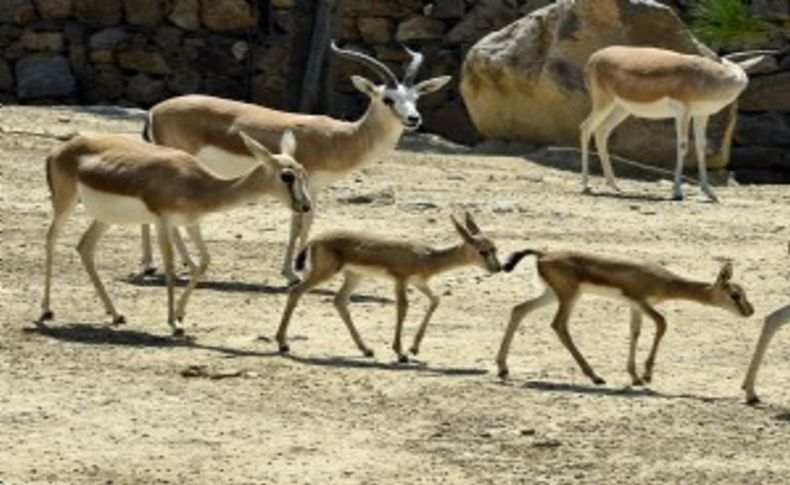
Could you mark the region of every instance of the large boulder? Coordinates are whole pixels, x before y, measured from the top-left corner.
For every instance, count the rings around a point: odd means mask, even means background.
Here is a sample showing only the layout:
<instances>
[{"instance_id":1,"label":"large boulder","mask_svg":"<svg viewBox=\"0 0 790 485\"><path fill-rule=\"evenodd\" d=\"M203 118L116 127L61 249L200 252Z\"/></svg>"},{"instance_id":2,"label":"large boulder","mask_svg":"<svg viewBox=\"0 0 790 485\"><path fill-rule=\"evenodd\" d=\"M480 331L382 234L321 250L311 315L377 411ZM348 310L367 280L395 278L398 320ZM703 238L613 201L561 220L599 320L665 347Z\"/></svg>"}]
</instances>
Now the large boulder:
<instances>
[{"instance_id":1,"label":"large boulder","mask_svg":"<svg viewBox=\"0 0 790 485\"><path fill-rule=\"evenodd\" d=\"M578 146L579 125L590 113L590 101L583 79L583 70L590 55L605 46L614 45L650 46L713 57L713 53L695 39L671 9L652 0L578 0L556 2L486 36L471 48L466 58L462 72L461 91L474 125L485 137L546 145ZM609 145L612 151L625 157L667 166L674 165L676 149L674 123L670 120L660 121L631 118L614 130ZM721 145L730 115L728 108L712 119L708 129L708 166L717 168L725 166L728 150Z\"/></svg>"},{"instance_id":2,"label":"large boulder","mask_svg":"<svg viewBox=\"0 0 790 485\"><path fill-rule=\"evenodd\" d=\"M76 83L68 61L64 56L47 54L31 54L20 59L16 64L17 96L21 99L68 96L73 93Z\"/></svg>"}]
</instances>

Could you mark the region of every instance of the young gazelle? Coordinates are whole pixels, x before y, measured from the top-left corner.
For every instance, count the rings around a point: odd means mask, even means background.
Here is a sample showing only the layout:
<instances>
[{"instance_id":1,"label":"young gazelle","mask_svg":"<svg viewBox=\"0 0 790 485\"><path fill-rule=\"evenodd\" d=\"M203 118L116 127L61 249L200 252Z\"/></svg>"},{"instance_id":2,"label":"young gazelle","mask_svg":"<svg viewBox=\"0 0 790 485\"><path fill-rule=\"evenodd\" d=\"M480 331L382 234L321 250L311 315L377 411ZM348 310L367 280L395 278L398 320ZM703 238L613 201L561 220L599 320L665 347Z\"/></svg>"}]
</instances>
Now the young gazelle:
<instances>
[{"instance_id":1,"label":"young gazelle","mask_svg":"<svg viewBox=\"0 0 790 485\"><path fill-rule=\"evenodd\" d=\"M157 146L119 135L77 136L54 150L47 160L47 179L51 193L54 215L47 234L45 284L41 315L37 322L41 323L54 317L50 307L50 293L54 247L60 231L80 200L94 220L77 246L83 263L97 292L114 323L123 323L125 319L115 308L96 272L94 254L98 241L112 224L156 224L166 275L168 302L168 322L176 336L183 334L182 322L189 296L208 266L209 258L197 223L208 213L224 210L269 194L290 205L295 212L309 212L311 203L305 184L306 175L303 168L292 158L296 148L294 137L289 133L283 136L280 155L273 155L265 147L240 132L239 144L244 143L260 163L246 174L234 179L223 179L208 170L192 156L179 150ZM184 225L200 251L200 262L175 308L174 303L174 268L171 241L172 228Z\"/></svg>"},{"instance_id":2,"label":"young gazelle","mask_svg":"<svg viewBox=\"0 0 790 485\"><path fill-rule=\"evenodd\" d=\"M682 299L722 308L742 316L751 316L754 311L741 286L730 281L732 274L732 265L728 262L723 265L715 282L711 283L683 278L655 264L625 261L617 258L574 252L547 252L524 250L513 254L503 268L507 271L512 271L521 259L529 255L537 255L537 273L546 287L541 295L514 307L497 356L497 363L500 377L506 378L508 374L506 360L513 337L519 324L527 314L554 301L559 305L551 326L584 373L596 384L605 384L604 380L595 373L574 344L568 330L568 323L571 312L578 298L584 293L598 294L627 301L631 308L630 343L627 369L634 386L651 381L659 344L666 330L666 320L654 306L668 300ZM635 353L644 313L656 324L656 332L643 376L639 377L636 372Z\"/></svg>"},{"instance_id":3,"label":"young gazelle","mask_svg":"<svg viewBox=\"0 0 790 485\"><path fill-rule=\"evenodd\" d=\"M416 106L419 98L442 88L452 77L442 76L415 82L423 59L421 54L407 50L411 60L400 80L385 64L360 52L339 48L332 43L332 51L339 56L365 65L381 79L381 85L360 76L352 76L353 85L370 99L369 107L362 117L354 121L345 121L324 116L279 111L256 105L201 95L188 95L169 99L151 108L144 136L155 143L180 149L192 154L217 173L226 177L235 176L247 170L255 163L247 151L238 147L233 132L244 131L266 146L274 148L283 132L291 129L299 143L296 157L308 173L308 189L314 202L320 190L355 170L373 162L394 149L403 132L416 130L423 120ZM299 278L293 270L293 256L298 248L305 245L316 210L309 213L292 215L290 234L281 273L292 283ZM151 261L148 228L143 226L143 272L149 272ZM183 253L184 259L189 262L188 254Z\"/></svg>"},{"instance_id":4,"label":"young gazelle","mask_svg":"<svg viewBox=\"0 0 790 485\"><path fill-rule=\"evenodd\" d=\"M772 313L765 318L764 325L759 338L750 364L746 376L742 385L742 389L746 392L746 398L748 403L755 404L760 401L755 391L755 383L758 371L770 341L779 328L790 322L790 303Z\"/></svg>"},{"instance_id":5,"label":"young gazelle","mask_svg":"<svg viewBox=\"0 0 790 485\"><path fill-rule=\"evenodd\" d=\"M402 352L401 342L402 328L408 305L406 290L409 285L413 285L430 300L430 306L419 327L410 350L413 355L417 354L431 316L439 304L439 297L432 292L428 284L432 277L455 268L468 265L476 265L491 272L498 272L501 268L494 243L483 235L469 213L465 217L465 225L460 224L453 216L452 221L462 240L459 244L443 249L435 249L421 244L385 239L366 234L343 232L333 232L314 239L301 251L296 260L296 269L304 269L306 262L308 269L305 279L291 289L276 337L281 352L288 352L287 331L292 313L302 295L317 285L342 271L346 279L334 300L335 307L346 325L356 345L365 356L373 356L373 351L366 346L355 328L347 307L349 297L364 275L388 278L394 282L397 305L397 317L393 348L400 362L408 362L408 356Z\"/></svg>"},{"instance_id":6,"label":"young gazelle","mask_svg":"<svg viewBox=\"0 0 790 485\"><path fill-rule=\"evenodd\" d=\"M610 163L607 145L610 134L617 126L630 116L653 119L675 118L677 145L677 155L673 189L673 199L683 199L681 183L683 164L688 148L688 131L692 118L701 189L710 200L716 201L716 197L709 185L706 170L706 131L709 117L734 102L748 84L747 70L760 60L753 55L762 53L758 51L729 54L719 61L695 55L689 55L652 47L610 46L597 51L590 57L585 70L585 80L592 102L591 114L580 125L580 141L582 153L582 187L584 192L588 192L589 139L594 135L607 185L618 190ZM735 59L752 56L736 64ZM727 138L722 145L728 147L730 142Z\"/></svg>"}]
</instances>

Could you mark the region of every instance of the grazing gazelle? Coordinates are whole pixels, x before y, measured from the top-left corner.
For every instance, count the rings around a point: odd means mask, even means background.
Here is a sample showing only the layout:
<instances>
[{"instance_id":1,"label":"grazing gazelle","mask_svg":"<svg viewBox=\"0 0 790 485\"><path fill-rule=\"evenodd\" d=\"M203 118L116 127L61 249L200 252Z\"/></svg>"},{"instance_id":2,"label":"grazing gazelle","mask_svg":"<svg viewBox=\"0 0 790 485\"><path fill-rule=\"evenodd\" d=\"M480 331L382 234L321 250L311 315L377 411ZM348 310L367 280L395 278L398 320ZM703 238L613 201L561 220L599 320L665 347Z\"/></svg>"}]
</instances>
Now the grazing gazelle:
<instances>
[{"instance_id":1,"label":"grazing gazelle","mask_svg":"<svg viewBox=\"0 0 790 485\"><path fill-rule=\"evenodd\" d=\"M365 356L373 356L373 351L366 346L354 326L347 305L351 294L364 275L387 278L394 282L397 305L397 317L393 348L400 362L408 362L408 356L402 352L401 342L402 328L408 305L406 290L409 285L413 285L430 300L430 305L416 333L410 352L416 356L430 319L439 304L439 297L432 292L428 284L432 277L455 268L470 265L477 265L490 272L498 272L501 268L494 243L483 235L469 213L465 217L465 225L460 224L453 216L452 221L462 240L459 244L443 249L437 249L424 245L411 242L386 239L367 234L344 232L332 232L314 239L299 253L296 263L297 270L307 268L306 278L291 289L276 337L281 352L289 352L289 347L286 342L288 325L293 311L301 297L312 288L340 272L344 272L345 280L334 300L335 307L346 325L356 345Z\"/></svg>"},{"instance_id":2,"label":"grazing gazelle","mask_svg":"<svg viewBox=\"0 0 790 485\"><path fill-rule=\"evenodd\" d=\"M360 76L352 76L353 85L370 98L370 105L362 118L352 122L322 116L283 112L255 105L200 95L191 95L173 98L154 106L150 111L145 136L155 143L183 150L195 156L221 176L236 176L251 167L255 160L233 134L243 131L272 150L283 131L292 130L298 142L296 157L308 172L308 189L314 200L321 189L357 169L376 160L393 149L404 131L417 129L422 121L416 105L419 97L438 90L450 80L450 76L442 76L414 83L423 58L421 54L409 51L412 57L401 82L384 63L358 52L338 48L332 43L332 50L340 56L366 65L381 78L383 84L378 85ZM290 235L281 274L291 282L299 280L292 267L298 239L300 245L306 244L315 211L292 215ZM143 272L149 272L151 260L148 230L143 227Z\"/></svg>"},{"instance_id":3,"label":"grazing gazelle","mask_svg":"<svg viewBox=\"0 0 790 485\"><path fill-rule=\"evenodd\" d=\"M755 392L754 387L758 371L770 341L779 328L790 321L790 303L772 313L766 317L762 331L760 335L750 364L746 376L742 385L742 389L746 392L747 403L754 404L759 403L759 399Z\"/></svg>"},{"instance_id":4,"label":"grazing gazelle","mask_svg":"<svg viewBox=\"0 0 790 485\"><path fill-rule=\"evenodd\" d=\"M113 323L123 323L125 319L115 308L96 272L93 255L98 242L112 224L156 224L166 275L168 303L168 322L176 336L184 334L182 323L188 298L209 264L209 256L204 245L198 223L207 214L228 209L269 194L289 205L297 212L309 211L311 202L305 186L306 175L303 168L293 158L296 148L294 137L289 132L283 136L280 155L272 155L267 148L240 132L241 137L259 162L248 173L233 179L219 178L191 155L176 149L149 144L120 135L77 136L54 150L48 158L46 170L54 212L52 221L47 233L45 285L39 324L54 317L50 307L50 293L54 247L58 236L79 200L94 219L77 246L84 266ZM184 225L200 251L200 262L175 308L174 302L174 267L171 240L172 228Z\"/></svg>"},{"instance_id":5,"label":"grazing gazelle","mask_svg":"<svg viewBox=\"0 0 790 485\"><path fill-rule=\"evenodd\" d=\"M731 54L718 61L696 55L690 55L649 47L611 46L597 51L590 57L585 70L585 82L591 97L592 107L591 113L580 125L580 139L582 154L582 187L584 192L588 192L589 139L594 135L607 184L618 191L611 165L607 145L610 133L630 115L651 119L675 118L677 153L672 199L683 199L681 183L683 164L688 148L688 131L692 118L701 189L711 201L717 200L708 182L706 167L706 131L709 117L734 102L748 84L747 70L761 58L748 59L739 63L733 62L737 57L752 56L766 51L756 51Z\"/></svg>"},{"instance_id":6,"label":"grazing gazelle","mask_svg":"<svg viewBox=\"0 0 790 485\"><path fill-rule=\"evenodd\" d=\"M651 381L659 344L666 330L666 320L654 306L668 300L684 299L722 308L742 316L751 316L754 311L742 287L730 281L732 274L732 265L728 262L723 265L714 283L692 280L679 276L658 265L627 261L616 258L568 251L548 252L525 250L512 254L504 267L505 271L512 271L521 259L529 255L537 255L537 274L547 287L541 295L514 307L497 356L497 363L500 377L505 378L509 374L506 361L513 336L520 323L527 314L554 301L558 301L558 308L551 326L584 373L596 384L605 384L604 380L595 373L574 344L568 330L568 323L571 312L578 298L584 293L598 294L623 300L631 306L630 344L627 369L635 386ZM656 324L656 332L643 376L639 377L636 371L635 354L644 313Z\"/></svg>"}]
</instances>

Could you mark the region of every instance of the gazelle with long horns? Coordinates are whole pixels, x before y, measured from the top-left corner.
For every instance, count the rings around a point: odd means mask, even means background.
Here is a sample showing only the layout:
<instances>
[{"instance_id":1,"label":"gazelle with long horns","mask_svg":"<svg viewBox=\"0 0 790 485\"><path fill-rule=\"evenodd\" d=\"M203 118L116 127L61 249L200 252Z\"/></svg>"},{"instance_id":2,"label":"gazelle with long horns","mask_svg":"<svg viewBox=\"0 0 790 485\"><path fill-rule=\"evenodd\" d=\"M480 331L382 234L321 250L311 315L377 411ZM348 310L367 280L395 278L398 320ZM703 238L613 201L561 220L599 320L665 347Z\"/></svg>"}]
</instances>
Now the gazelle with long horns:
<instances>
[{"instance_id":1,"label":"gazelle with long horns","mask_svg":"<svg viewBox=\"0 0 790 485\"><path fill-rule=\"evenodd\" d=\"M529 255L535 255L538 275L546 287L541 295L514 307L496 359L500 377L504 378L508 376L507 358L513 337L520 323L530 312L556 301L558 306L552 325L561 342L571 354L585 375L595 384L605 384L604 380L596 374L574 344L568 329L568 323L573 307L582 294L597 294L623 300L631 306L630 342L627 369L634 385L641 385L651 381L658 348L667 326L666 319L655 309L656 305L669 300L688 300L728 310L740 316L749 317L754 311L742 287L730 281L732 276L732 264L724 263L715 282L694 281L677 275L657 265L577 252L548 252L525 250L513 253L504 267L505 271L512 271L521 259ZM640 377L636 372L635 354L644 314L655 322L656 331L651 350L646 361L644 374Z\"/></svg>"},{"instance_id":2,"label":"gazelle with long horns","mask_svg":"<svg viewBox=\"0 0 790 485\"><path fill-rule=\"evenodd\" d=\"M388 279L394 282L397 306L397 317L393 348L400 362L408 362L408 356L402 351L401 342L402 329L408 306L406 291L409 285L413 285L430 300L430 305L419 327L410 350L412 354L417 355L430 319L439 304L439 297L433 293L429 286L429 280L433 277L458 267L476 265L490 272L498 272L501 268L494 243L483 234L468 212L463 225L452 216L453 225L462 239L458 244L442 249L436 249L412 242L391 240L367 234L344 232L331 232L312 240L299 254L296 261L297 269L306 269L306 278L291 289L276 337L281 352L288 352L287 332L292 314L301 297L309 290L340 272L344 272L345 280L334 300L335 307L346 325L358 349L366 356L372 356L374 352L365 345L354 325L347 307L349 299L363 276L371 276Z\"/></svg>"},{"instance_id":3,"label":"gazelle with long horns","mask_svg":"<svg viewBox=\"0 0 790 485\"><path fill-rule=\"evenodd\" d=\"M612 169L607 144L611 132L630 116L652 119L675 119L677 154L672 197L677 200L684 198L681 183L683 165L688 149L688 130L692 120L701 189L710 200L717 201L708 181L706 166L706 131L709 118L727 106L735 102L748 83L746 71L759 61L760 57L749 58L736 63L737 58L765 54L766 50L731 54L718 61L697 55L689 55L651 47L611 46L595 52L588 61L584 74L592 105L591 114L580 124L580 141L582 153L582 189L588 193L589 140L594 135L604 175L609 186L619 191ZM723 145L728 147L730 143L730 128Z\"/></svg>"},{"instance_id":4,"label":"gazelle with long horns","mask_svg":"<svg viewBox=\"0 0 790 485\"><path fill-rule=\"evenodd\" d=\"M77 250L97 292L114 323L123 323L126 319L117 311L95 269L94 254L98 241L113 224L154 224L157 228L167 284L168 322L176 336L184 333L182 322L189 297L209 265L209 256L201 235L199 221L207 214L227 209L269 195L287 204L296 212L308 212L311 205L304 169L293 157L297 147L293 135L288 132L282 138L280 154L274 155L265 147L241 132L240 142L245 144L257 161L247 173L232 179L221 178L203 166L195 157L179 150L154 145L119 135L77 136L54 150L47 160L47 178L51 194L54 214L46 239L45 287L39 324L55 318L49 304L55 243L64 225L80 200L94 220L78 244ZM200 262L176 305L174 299L174 268L171 238L173 227L184 226L200 250Z\"/></svg>"},{"instance_id":5,"label":"gazelle with long horns","mask_svg":"<svg viewBox=\"0 0 790 485\"><path fill-rule=\"evenodd\" d=\"M235 134L243 130L259 142L271 149L285 130L292 130L298 142L296 157L308 172L308 189L314 200L322 188L341 178L350 172L374 161L393 149L404 131L417 129L422 121L416 102L422 96L438 90L450 80L450 76L441 76L416 83L416 76L424 58L421 54L408 50L411 60L401 81L383 62L359 52L338 48L333 42L332 51L341 57L358 62L370 68L380 79L383 84L377 84L361 76L351 76L354 86L370 98L369 108L361 118L350 123L325 116L290 113L249 104L201 95L188 95L165 101L151 108L145 135L157 144L181 149L195 156L217 173L224 176L236 176L256 163ZM315 211L304 214L293 214L282 274L292 282L299 279L292 267L297 244L306 244ZM144 226L143 235L143 271L148 270L151 262L149 237Z\"/></svg>"}]
</instances>

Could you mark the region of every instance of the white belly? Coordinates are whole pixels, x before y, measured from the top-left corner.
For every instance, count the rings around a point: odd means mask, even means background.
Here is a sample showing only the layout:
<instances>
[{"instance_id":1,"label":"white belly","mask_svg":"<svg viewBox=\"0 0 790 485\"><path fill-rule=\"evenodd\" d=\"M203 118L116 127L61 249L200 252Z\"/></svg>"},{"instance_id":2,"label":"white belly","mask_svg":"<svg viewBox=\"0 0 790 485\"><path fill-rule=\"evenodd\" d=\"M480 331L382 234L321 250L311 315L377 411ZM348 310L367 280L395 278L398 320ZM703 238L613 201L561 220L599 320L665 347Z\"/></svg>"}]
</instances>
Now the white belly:
<instances>
[{"instance_id":1,"label":"white belly","mask_svg":"<svg viewBox=\"0 0 790 485\"><path fill-rule=\"evenodd\" d=\"M231 153L214 146L206 146L194 155L207 167L216 174L226 178L235 178L246 174L259 163L253 156L242 156Z\"/></svg>"},{"instance_id":2,"label":"white belly","mask_svg":"<svg viewBox=\"0 0 790 485\"><path fill-rule=\"evenodd\" d=\"M659 119L674 118L682 114L684 108L683 104L675 100L668 98L664 98L655 102L645 103L634 102L616 98L617 103L635 117L651 119ZM708 116L716 113L729 104L731 100L722 101L696 101L691 103L689 107L691 111L691 116Z\"/></svg>"},{"instance_id":3,"label":"white belly","mask_svg":"<svg viewBox=\"0 0 790 485\"><path fill-rule=\"evenodd\" d=\"M358 265L352 264L346 264L342 267L344 271L348 271L359 275L368 276L377 278L392 279L392 277L388 271L385 268L377 266Z\"/></svg>"},{"instance_id":4,"label":"white belly","mask_svg":"<svg viewBox=\"0 0 790 485\"><path fill-rule=\"evenodd\" d=\"M137 224L152 223L156 221L157 216L149 210L141 199L134 197L114 194L94 189L78 182L79 197L87 212L96 219L109 224Z\"/></svg>"},{"instance_id":5,"label":"white belly","mask_svg":"<svg viewBox=\"0 0 790 485\"><path fill-rule=\"evenodd\" d=\"M612 299L630 301L623 293L621 289L616 287L590 284L588 283L584 283L580 285L580 289L583 294L600 296Z\"/></svg>"}]
</instances>

